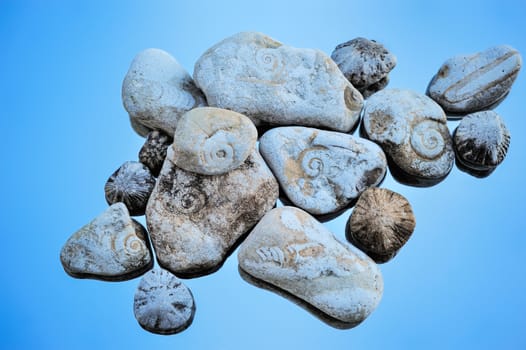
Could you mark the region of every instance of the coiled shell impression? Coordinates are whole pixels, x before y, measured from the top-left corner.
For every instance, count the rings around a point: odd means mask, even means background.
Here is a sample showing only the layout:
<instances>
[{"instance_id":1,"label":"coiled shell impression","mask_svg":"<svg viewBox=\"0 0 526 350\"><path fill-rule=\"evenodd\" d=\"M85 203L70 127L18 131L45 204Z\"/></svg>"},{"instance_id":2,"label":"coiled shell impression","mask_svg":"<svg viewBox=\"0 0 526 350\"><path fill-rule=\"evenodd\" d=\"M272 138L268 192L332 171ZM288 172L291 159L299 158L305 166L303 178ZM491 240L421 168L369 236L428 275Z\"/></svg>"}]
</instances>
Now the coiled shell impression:
<instances>
[{"instance_id":1,"label":"coiled shell impression","mask_svg":"<svg viewBox=\"0 0 526 350\"><path fill-rule=\"evenodd\" d=\"M397 172L409 178L418 179L412 183L423 186L434 184L445 178L450 171L454 163L454 152L445 114L439 105L428 97L408 90L392 89L386 89L376 93L369 98L363 114L362 134L380 145L390 160L390 165L393 175Z\"/></svg>"},{"instance_id":2,"label":"coiled shell impression","mask_svg":"<svg viewBox=\"0 0 526 350\"><path fill-rule=\"evenodd\" d=\"M369 188L361 194L351 215L347 223L347 230L346 234L349 241L367 254L378 263L382 263L387 261L394 257L398 251L408 240L412 234L416 224L413 212L411 206L405 197L397 193L387 189L381 188Z\"/></svg>"},{"instance_id":3,"label":"coiled shell impression","mask_svg":"<svg viewBox=\"0 0 526 350\"><path fill-rule=\"evenodd\" d=\"M173 334L181 332L190 326L193 320L195 312L195 305L192 293L178 278L164 269L156 268L143 276L136 291L134 299L134 314L141 327L153 333L162 334Z\"/></svg>"},{"instance_id":4,"label":"coiled shell impression","mask_svg":"<svg viewBox=\"0 0 526 350\"><path fill-rule=\"evenodd\" d=\"M226 173L240 166L248 157L254 148L257 140L257 131L250 119L243 115L232 111L211 107L195 108L187 113L180 119L178 127L174 135L173 147L175 164L182 169L204 175L217 175Z\"/></svg>"},{"instance_id":5,"label":"coiled shell impression","mask_svg":"<svg viewBox=\"0 0 526 350\"><path fill-rule=\"evenodd\" d=\"M151 172L153 176L158 176L167 153L167 149L173 141L172 137L162 132L158 131L152 131L148 133L147 138L144 144L139 153L139 158L140 162L147 166Z\"/></svg>"},{"instance_id":6,"label":"coiled shell impression","mask_svg":"<svg viewBox=\"0 0 526 350\"><path fill-rule=\"evenodd\" d=\"M144 214L147 202L152 191L155 185L155 178L147 167L143 163L132 161L126 162L110 176L106 183L104 188L106 200L110 205L119 202L123 202L128 209L131 215L135 216Z\"/></svg>"},{"instance_id":7,"label":"coiled shell impression","mask_svg":"<svg viewBox=\"0 0 526 350\"><path fill-rule=\"evenodd\" d=\"M464 165L472 170L483 171L492 170L500 164L505 159L510 142L510 134L501 117L495 111L482 111L467 115L460 122L454 133L454 144L458 160Z\"/></svg>"}]
</instances>

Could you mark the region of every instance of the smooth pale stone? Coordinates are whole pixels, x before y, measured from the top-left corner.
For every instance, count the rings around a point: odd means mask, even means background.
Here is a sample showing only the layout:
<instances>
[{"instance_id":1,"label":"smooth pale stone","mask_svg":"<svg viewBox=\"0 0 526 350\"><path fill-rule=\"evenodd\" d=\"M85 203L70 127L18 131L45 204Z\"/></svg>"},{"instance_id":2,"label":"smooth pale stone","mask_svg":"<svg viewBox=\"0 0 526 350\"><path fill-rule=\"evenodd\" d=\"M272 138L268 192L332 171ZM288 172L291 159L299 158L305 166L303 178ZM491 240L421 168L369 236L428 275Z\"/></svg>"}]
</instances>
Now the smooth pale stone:
<instances>
[{"instance_id":1,"label":"smooth pale stone","mask_svg":"<svg viewBox=\"0 0 526 350\"><path fill-rule=\"evenodd\" d=\"M158 180L150 198L146 211L146 220L158 260L162 266L178 276L191 277L208 274L219 268L236 242L258 222L260 218L274 206L278 196L278 183L255 148L243 165L226 174L210 176L189 172L177 167L173 162L174 152L170 146Z\"/></svg>"},{"instance_id":2,"label":"smooth pale stone","mask_svg":"<svg viewBox=\"0 0 526 350\"><path fill-rule=\"evenodd\" d=\"M132 62L123 82L122 89L122 96L123 104L129 115L134 129L140 136L146 136L149 130L161 130L171 136L174 132L180 116L190 109L206 105L206 101L202 93L195 85L191 77L183 67L168 53L159 49L146 49L138 54Z\"/></svg>"},{"instance_id":3,"label":"smooth pale stone","mask_svg":"<svg viewBox=\"0 0 526 350\"><path fill-rule=\"evenodd\" d=\"M146 231L139 223L131 219L127 209L123 203L115 203L92 221L75 233L67 240L60 253L61 262L66 272L73 277L82 278L89 278L119 281L136 277L151 268L153 264Z\"/></svg>"},{"instance_id":4,"label":"smooth pale stone","mask_svg":"<svg viewBox=\"0 0 526 350\"><path fill-rule=\"evenodd\" d=\"M311 49L300 49L284 45L263 34L255 32L242 32L223 40L205 52L194 65L194 81L204 92L210 106L233 110L253 118L279 125L299 125L319 127L346 132L352 129L357 122L363 105L363 97L345 78L335 63L322 51Z\"/></svg>"},{"instance_id":5,"label":"smooth pale stone","mask_svg":"<svg viewBox=\"0 0 526 350\"><path fill-rule=\"evenodd\" d=\"M505 159L510 142L511 136L501 117L495 111L482 111L465 116L459 124L454 133L454 142L456 153L458 158L464 165L473 170L485 171L492 170L500 164Z\"/></svg>"},{"instance_id":6,"label":"smooth pale stone","mask_svg":"<svg viewBox=\"0 0 526 350\"><path fill-rule=\"evenodd\" d=\"M279 127L267 131L260 139L260 152L275 175L288 198L297 206L313 214L325 214L334 212L345 207L363 191L369 187L378 185L384 178L387 167L386 157L380 147L372 142L346 134L303 127Z\"/></svg>"},{"instance_id":7,"label":"smooth pale stone","mask_svg":"<svg viewBox=\"0 0 526 350\"><path fill-rule=\"evenodd\" d=\"M280 207L272 210L264 216L240 246L238 253L238 260L240 268L251 276L282 289L303 300L333 318L346 323L357 325L370 315L379 303L383 292L383 280L378 266L366 255L351 245L339 240L319 222L302 210L292 207Z\"/></svg>"},{"instance_id":8,"label":"smooth pale stone","mask_svg":"<svg viewBox=\"0 0 526 350\"><path fill-rule=\"evenodd\" d=\"M134 315L141 327L153 333L162 334L173 334L181 332L190 326L193 320L195 312L195 305L193 296L189 288L185 285L175 276L164 269L156 268L143 276L139 284L134 297Z\"/></svg>"},{"instance_id":9,"label":"smooth pale stone","mask_svg":"<svg viewBox=\"0 0 526 350\"><path fill-rule=\"evenodd\" d=\"M385 88L388 82L388 74L396 65L397 60L395 55L391 53L381 44L373 40L369 40L362 37L358 37L337 46L331 55L331 57L338 66L344 75L351 83L366 98L375 92Z\"/></svg>"},{"instance_id":10,"label":"smooth pale stone","mask_svg":"<svg viewBox=\"0 0 526 350\"><path fill-rule=\"evenodd\" d=\"M257 132L256 128L249 118L241 114L228 110L211 107L195 108L183 115L179 121L172 146L174 151L174 163L182 169L204 175L218 175L231 171L244 163L254 148L257 140Z\"/></svg>"},{"instance_id":11,"label":"smooth pale stone","mask_svg":"<svg viewBox=\"0 0 526 350\"><path fill-rule=\"evenodd\" d=\"M408 90L392 89L385 89L374 94L369 98L363 114L362 130L369 139L379 144L387 155L405 174L416 178L433 181L445 178L452 168L455 158L450 134L447 125L446 115L439 105L428 97Z\"/></svg>"},{"instance_id":12,"label":"smooth pale stone","mask_svg":"<svg viewBox=\"0 0 526 350\"><path fill-rule=\"evenodd\" d=\"M517 76L522 65L522 59L520 53L510 46L501 45L493 47L481 52L469 55L461 55L448 59L440 68L438 72L432 79L427 90L427 94L444 108L446 112L457 114L465 114L495 107L507 96Z\"/></svg>"}]
</instances>

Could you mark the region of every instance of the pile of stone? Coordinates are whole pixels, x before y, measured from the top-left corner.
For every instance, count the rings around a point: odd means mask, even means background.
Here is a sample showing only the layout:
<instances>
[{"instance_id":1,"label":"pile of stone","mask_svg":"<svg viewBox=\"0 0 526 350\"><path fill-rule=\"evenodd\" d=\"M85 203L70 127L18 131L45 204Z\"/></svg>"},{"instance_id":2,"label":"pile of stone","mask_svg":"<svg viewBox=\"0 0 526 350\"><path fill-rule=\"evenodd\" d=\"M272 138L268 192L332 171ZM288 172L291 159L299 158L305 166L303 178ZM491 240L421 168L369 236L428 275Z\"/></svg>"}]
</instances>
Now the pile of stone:
<instances>
[{"instance_id":1,"label":"pile of stone","mask_svg":"<svg viewBox=\"0 0 526 350\"><path fill-rule=\"evenodd\" d=\"M409 90L385 89L397 60L382 44L359 37L336 47L331 58L318 50L289 47L261 33L245 32L229 37L209 49L196 61L193 79L171 55L159 49L148 49L136 55L124 80L121 96L135 132L147 138L136 161L127 161L108 178L104 189L109 208L67 240L59 256L66 272L73 277L118 281L143 276L135 295L134 310L138 323L146 330L161 334L174 334L189 327L196 311L192 294L179 278L192 278L216 272L237 246L240 277L292 300L336 328L351 328L363 321L379 304L383 291L383 281L378 264L390 261L410 238L416 226L413 211L406 197L379 186L389 170L396 179L409 185L430 186L442 181L450 172L457 157L459 165L479 176L487 176L505 157L511 137L501 117L492 109L507 96L522 64L519 52L507 46L498 46L476 54L448 59L428 85L427 96ZM345 231L348 243L328 231L320 221L334 217L354 206ZM447 118L463 118L452 137L447 125ZM148 231L132 217L145 215ZM360 125L360 137L349 134ZM279 197L287 206L275 207Z\"/></svg>"}]
</instances>

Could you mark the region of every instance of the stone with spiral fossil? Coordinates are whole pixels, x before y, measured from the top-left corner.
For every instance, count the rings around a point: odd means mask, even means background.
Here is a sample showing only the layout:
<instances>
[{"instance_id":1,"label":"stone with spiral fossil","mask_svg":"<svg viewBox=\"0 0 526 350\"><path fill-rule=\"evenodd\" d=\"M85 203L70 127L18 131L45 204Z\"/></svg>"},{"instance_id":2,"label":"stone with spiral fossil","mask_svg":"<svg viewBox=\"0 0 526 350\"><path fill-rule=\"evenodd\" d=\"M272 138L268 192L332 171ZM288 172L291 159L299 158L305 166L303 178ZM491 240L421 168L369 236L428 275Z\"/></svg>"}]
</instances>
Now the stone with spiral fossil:
<instances>
[{"instance_id":1,"label":"stone with spiral fossil","mask_svg":"<svg viewBox=\"0 0 526 350\"><path fill-rule=\"evenodd\" d=\"M401 195L388 189L382 188L369 188L361 194L357 202L347 223L346 230L347 239L354 245L370 256L374 260L378 263L383 263L393 258L411 236L415 228L416 223L412 208L407 199Z\"/></svg>"},{"instance_id":2,"label":"stone with spiral fossil","mask_svg":"<svg viewBox=\"0 0 526 350\"><path fill-rule=\"evenodd\" d=\"M370 141L352 136L347 134L304 127L279 127L267 131L260 139L260 151L274 173L287 197L297 206L315 215L328 214L338 211L346 207L367 188L379 185L386 173L387 165L386 157L380 147Z\"/></svg>"},{"instance_id":3,"label":"stone with spiral fossil","mask_svg":"<svg viewBox=\"0 0 526 350\"><path fill-rule=\"evenodd\" d=\"M365 254L346 242L341 241L305 211L294 207L280 207L272 210L265 215L240 246L238 253L238 260L240 269L251 276L281 289L306 302L335 320L346 324L348 328L355 326L368 317L375 309L379 303L383 292L383 281L379 267Z\"/></svg>"},{"instance_id":4,"label":"stone with spiral fossil","mask_svg":"<svg viewBox=\"0 0 526 350\"><path fill-rule=\"evenodd\" d=\"M502 118L495 111L482 111L467 115L461 121L455 131L453 137L455 149L458 161L467 168L482 174L488 174L494 170L505 158L510 142L510 134Z\"/></svg>"},{"instance_id":5,"label":"stone with spiral fossil","mask_svg":"<svg viewBox=\"0 0 526 350\"><path fill-rule=\"evenodd\" d=\"M195 85L191 77L183 67L168 53L162 50L153 48L144 50L137 55L132 62L122 84L122 96L123 104L130 117L133 129L142 136L146 136L147 132L153 130L160 130L171 136L174 132L180 116L190 109L201 106L206 106L206 100L203 94Z\"/></svg>"},{"instance_id":6,"label":"stone with spiral fossil","mask_svg":"<svg viewBox=\"0 0 526 350\"><path fill-rule=\"evenodd\" d=\"M253 32L242 32L227 38L212 47L203 54L195 64L194 73L194 80L204 93L210 106L228 109L241 113L251 118L278 125L299 125L325 128L338 131L348 132L357 124L363 104L363 96L346 79L331 58L321 51L312 49L301 49L287 46L261 33Z\"/></svg>"},{"instance_id":7,"label":"stone with spiral fossil","mask_svg":"<svg viewBox=\"0 0 526 350\"><path fill-rule=\"evenodd\" d=\"M190 326L193 320L196 308L193 296L189 288L179 279L168 271L160 268L155 268L142 277L134 296L134 305L133 309L135 317L141 327L152 333L167 335L181 332Z\"/></svg>"},{"instance_id":8,"label":"stone with spiral fossil","mask_svg":"<svg viewBox=\"0 0 526 350\"><path fill-rule=\"evenodd\" d=\"M243 164L254 148L257 140L257 132L256 128L249 118L236 112L212 107L194 108L182 116L179 122L178 127L174 135L174 140L172 145L174 152L174 163L179 167L189 171L204 175L217 175L227 173Z\"/></svg>"},{"instance_id":9,"label":"stone with spiral fossil","mask_svg":"<svg viewBox=\"0 0 526 350\"><path fill-rule=\"evenodd\" d=\"M409 90L393 89L386 89L378 92L370 97L364 110L361 133L368 138L381 146L390 161L390 168L393 175L400 174L399 179L405 178L416 181L407 183L422 186L432 185L442 180L448 175L454 163L454 152L445 114L439 105L428 97Z\"/></svg>"},{"instance_id":10,"label":"stone with spiral fossil","mask_svg":"<svg viewBox=\"0 0 526 350\"><path fill-rule=\"evenodd\" d=\"M113 281L120 281L135 278L153 267L153 260L151 254L146 231L142 225L131 218L126 207L123 203L117 203L112 205L105 211L75 233L67 240L60 253L60 259L64 269L69 275L79 278L89 278Z\"/></svg>"},{"instance_id":11,"label":"stone with spiral fossil","mask_svg":"<svg viewBox=\"0 0 526 350\"><path fill-rule=\"evenodd\" d=\"M147 167L143 163L132 161L127 161L112 174L107 181L104 188L107 203L111 205L118 202L124 203L128 209L130 214L135 216L144 214L147 202L155 184L155 178Z\"/></svg>"},{"instance_id":12,"label":"stone with spiral fossil","mask_svg":"<svg viewBox=\"0 0 526 350\"><path fill-rule=\"evenodd\" d=\"M502 101L508 94L522 66L522 59L520 53L515 49L506 45L499 45L474 54L455 56L444 62L435 76L431 80L427 89L427 94L438 103L450 114L452 118L461 117L466 114L482 110L492 109Z\"/></svg>"},{"instance_id":13,"label":"stone with spiral fossil","mask_svg":"<svg viewBox=\"0 0 526 350\"><path fill-rule=\"evenodd\" d=\"M194 277L211 273L219 268L240 238L268 211L275 205L278 195L278 184L257 150L253 148L250 156L237 168L221 175L203 175L187 171L175 165L174 160L175 156L173 148L169 146L166 158L146 210L146 221L157 258L161 266L180 277Z\"/></svg>"}]
</instances>

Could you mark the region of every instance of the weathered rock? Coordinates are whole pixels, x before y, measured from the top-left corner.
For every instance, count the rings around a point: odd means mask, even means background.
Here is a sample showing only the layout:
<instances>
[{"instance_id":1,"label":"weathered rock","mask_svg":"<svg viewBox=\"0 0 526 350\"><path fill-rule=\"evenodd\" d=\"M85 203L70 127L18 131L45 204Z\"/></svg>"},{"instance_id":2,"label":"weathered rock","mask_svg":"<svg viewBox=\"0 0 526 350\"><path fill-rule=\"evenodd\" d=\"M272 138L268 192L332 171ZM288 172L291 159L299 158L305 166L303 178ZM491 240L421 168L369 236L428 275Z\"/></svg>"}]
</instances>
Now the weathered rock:
<instances>
[{"instance_id":1,"label":"weathered rock","mask_svg":"<svg viewBox=\"0 0 526 350\"><path fill-rule=\"evenodd\" d=\"M346 132L352 129L358 120L363 104L363 97L345 78L334 62L320 50L300 49L284 45L263 34L254 32L243 32L227 38L206 51L196 63L194 71L195 82L204 92L210 106L233 110L253 118L280 125L300 125L326 128Z\"/></svg>"},{"instance_id":2,"label":"weathered rock","mask_svg":"<svg viewBox=\"0 0 526 350\"><path fill-rule=\"evenodd\" d=\"M280 288L303 300L333 318L351 325L356 325L363 321L377 306L383 293L383 282L379 268L371 259L354 247L339 240L321 224L305 212L293 207L280 207L272 210L263 217L239 248L238 259L240 268L251 276Z\"/></svg>"},{"instance_id":3,"label":"weathered rock","mask_svg":"<svg viewBox=\"0 0 526 350\"><path fill-rule=\"evenodd\" d=\"M152 131L147 134L147 138L145 142L138 155L139 161L148 167L154 176L158 176L165 158L166 156L167 149L173 141L172 137L162 132L158 131Z\"/></svg>"},{"instance_id":4,"label":"weathered rock","mask_svg":"<svg viewBox=\"0 0 526 350\"><path fill-rule=\"evenodd\" d=\"M255 147L257 136L256 128L249 118L236 112L212 107L195 108L187 113L179 120L178 127L174 135L174 141L172 146L174 151L174 163L182 169L204 175L218 175L231 171L244 163Z\"/></svg>"},{"instance_id":5,"label":"weathered rock","mask_svg":"<svg viewBox=\"0 0 526 350\"><path fill-rule=\"evenodd\" d=\"M279 127L267 131L260 139L260 151L267 163L274 173L287 196L295 205L313 214L327 214L344 208L363 191L369 187L378 185L384 178L387 166L386 158L382 150L372 142L346 134L303 127Z\"/></svg>"},{"instance_id":6,"label":"weathered rock","mask_svg":"<svg viewBox=\"0 0 526 350\"><path fill-rule=\"evenodd\" d=\"M134 315L140 325L148 331L159 334L173 334L181 332L190 326L193 320L195 312L195 305L192 293L180 280L169 272L163 269L156 268L143 276L136 291L134 299Z\"/></svg>"},{"instance_id":7,"label":"weathered rock","mask_svg":"<svg viewBox=\"0 0 526 350\"><path fill-rule=\"evenodd\" d=\"M344 75L351 83L366 98L385 87L388 82L388 74L396 65L396 57L391 53L381 44L369 39L358 37L337 46L331 55L331 57L338 66Z\"/></svg>"},{"instance_id":8,"label":"weathered rock","mask_svg":"<svg viewBox=\"0 0 526 350\"><path fill-rule=\"evenodd\" d=\"M147 202L152 191L155 185L155 178L147 167L143 163L132 161L127 161L112 174L107 181L104 188L107 203L111 205L118 202L123 202L126 206L130 214L134 216L144 214Z\"/></svg>"},{"instance_id":9,"label":"weathered rock","mask_svg":"<svg viewBox=\"0 0 526 350\"><path fill-rule=\"evenodd\" d=\"M454 154L451 137L447 125L446 117L441 107L428 97L408 90L386 89L376 93L369 98L363 116L362 131L366 137L380 145L388 157L404 174L420 180L419 185L425 185L434 184L447 176L454 164Z\"/></svg>"},{"instance_id":10,"label":"weathered rock","mask_svg":"<svg viewBox=\"0 0 526 350\"><path fill-rule=\"evenodd\" d=\"M178 276L191 277L210 273L219 268L237 241L257 223L262 216L274 206L278 196L278 185L274 177L257 151L253 152L241 166L226 174L210 176L189 172L177 167L173 162L174 152L170 147L155 188L150 198L146 211L147 223L158 260L162 266Z\"/></svg>"},{"instance_id":11,"label":"weathered rock","mask_svg":"<svg viewBox=\"0 0 526 350\"><path fill-rule=\"evenodd\" d=\"M508 94L518 74L522 64L522 60L518 51L509 46L502 45L493 47L481 52L469 55L461 55L448 59L440 68L438 72L432 79L427 90L428 95L443 107L446 112L457 114L467 114L473 112L492 108L499 104Z\"/></svg>"},{"instance_id":12,"label":"weathered rock","mask_svg":"<svg viewBox=\"0 0 526 350\"><path fill-rule=\"evenodd\" d=\"M125 205L120 202L112 205L104 212L71 236L66 242L61 251L60 258L65 271L71 276L79 278L88 278L117 281L135 278L153 267L153 262L145 228L130 217Z\"/></svg>"},{"instance_id":13,"label":"weathered rock","mask_svg":"<svg viewBox=\"0 0 526 350\"><path fill-rule=\"evenodd\" d=\"M132 62L123 82L122 91L123 104L130 116L134 130L144 137L148 130L162 130L170 136L174 133L179 117L187 111L193 108L206 105L206 101L202 93L195 85L191 77L181 65L168 53L159 49L148 49L139 53Z\"/></svg>"},{"instance_id":14,"label":"weathered rock","mask_svg":"<svg viewBox=\"0 0 526 350\"><path fill-rule=\"evenodd\" d=\"M383 263L393 258L404 244L408 241L414 230L416 224L413 212L411 206L405 197L397 193L387 189L381 188L369 188L361 194L351 215L347 223L346 235L349 241L368 255L378 263Z\"/></svg>"},{"instance_id":15,"label":"weathered rock","mask_svg":"<svg viewBox=\"0 0 526 350\"><path fill-rule=\"evenodd\" d=\"M485 172L492 171L503 161L507 153L511 137L509 132L502 119L495 111L482 111L465 116L459 124L454 133L454 142L457 158L463 165L473 170Z\"/></svg>"}]
</instances>

